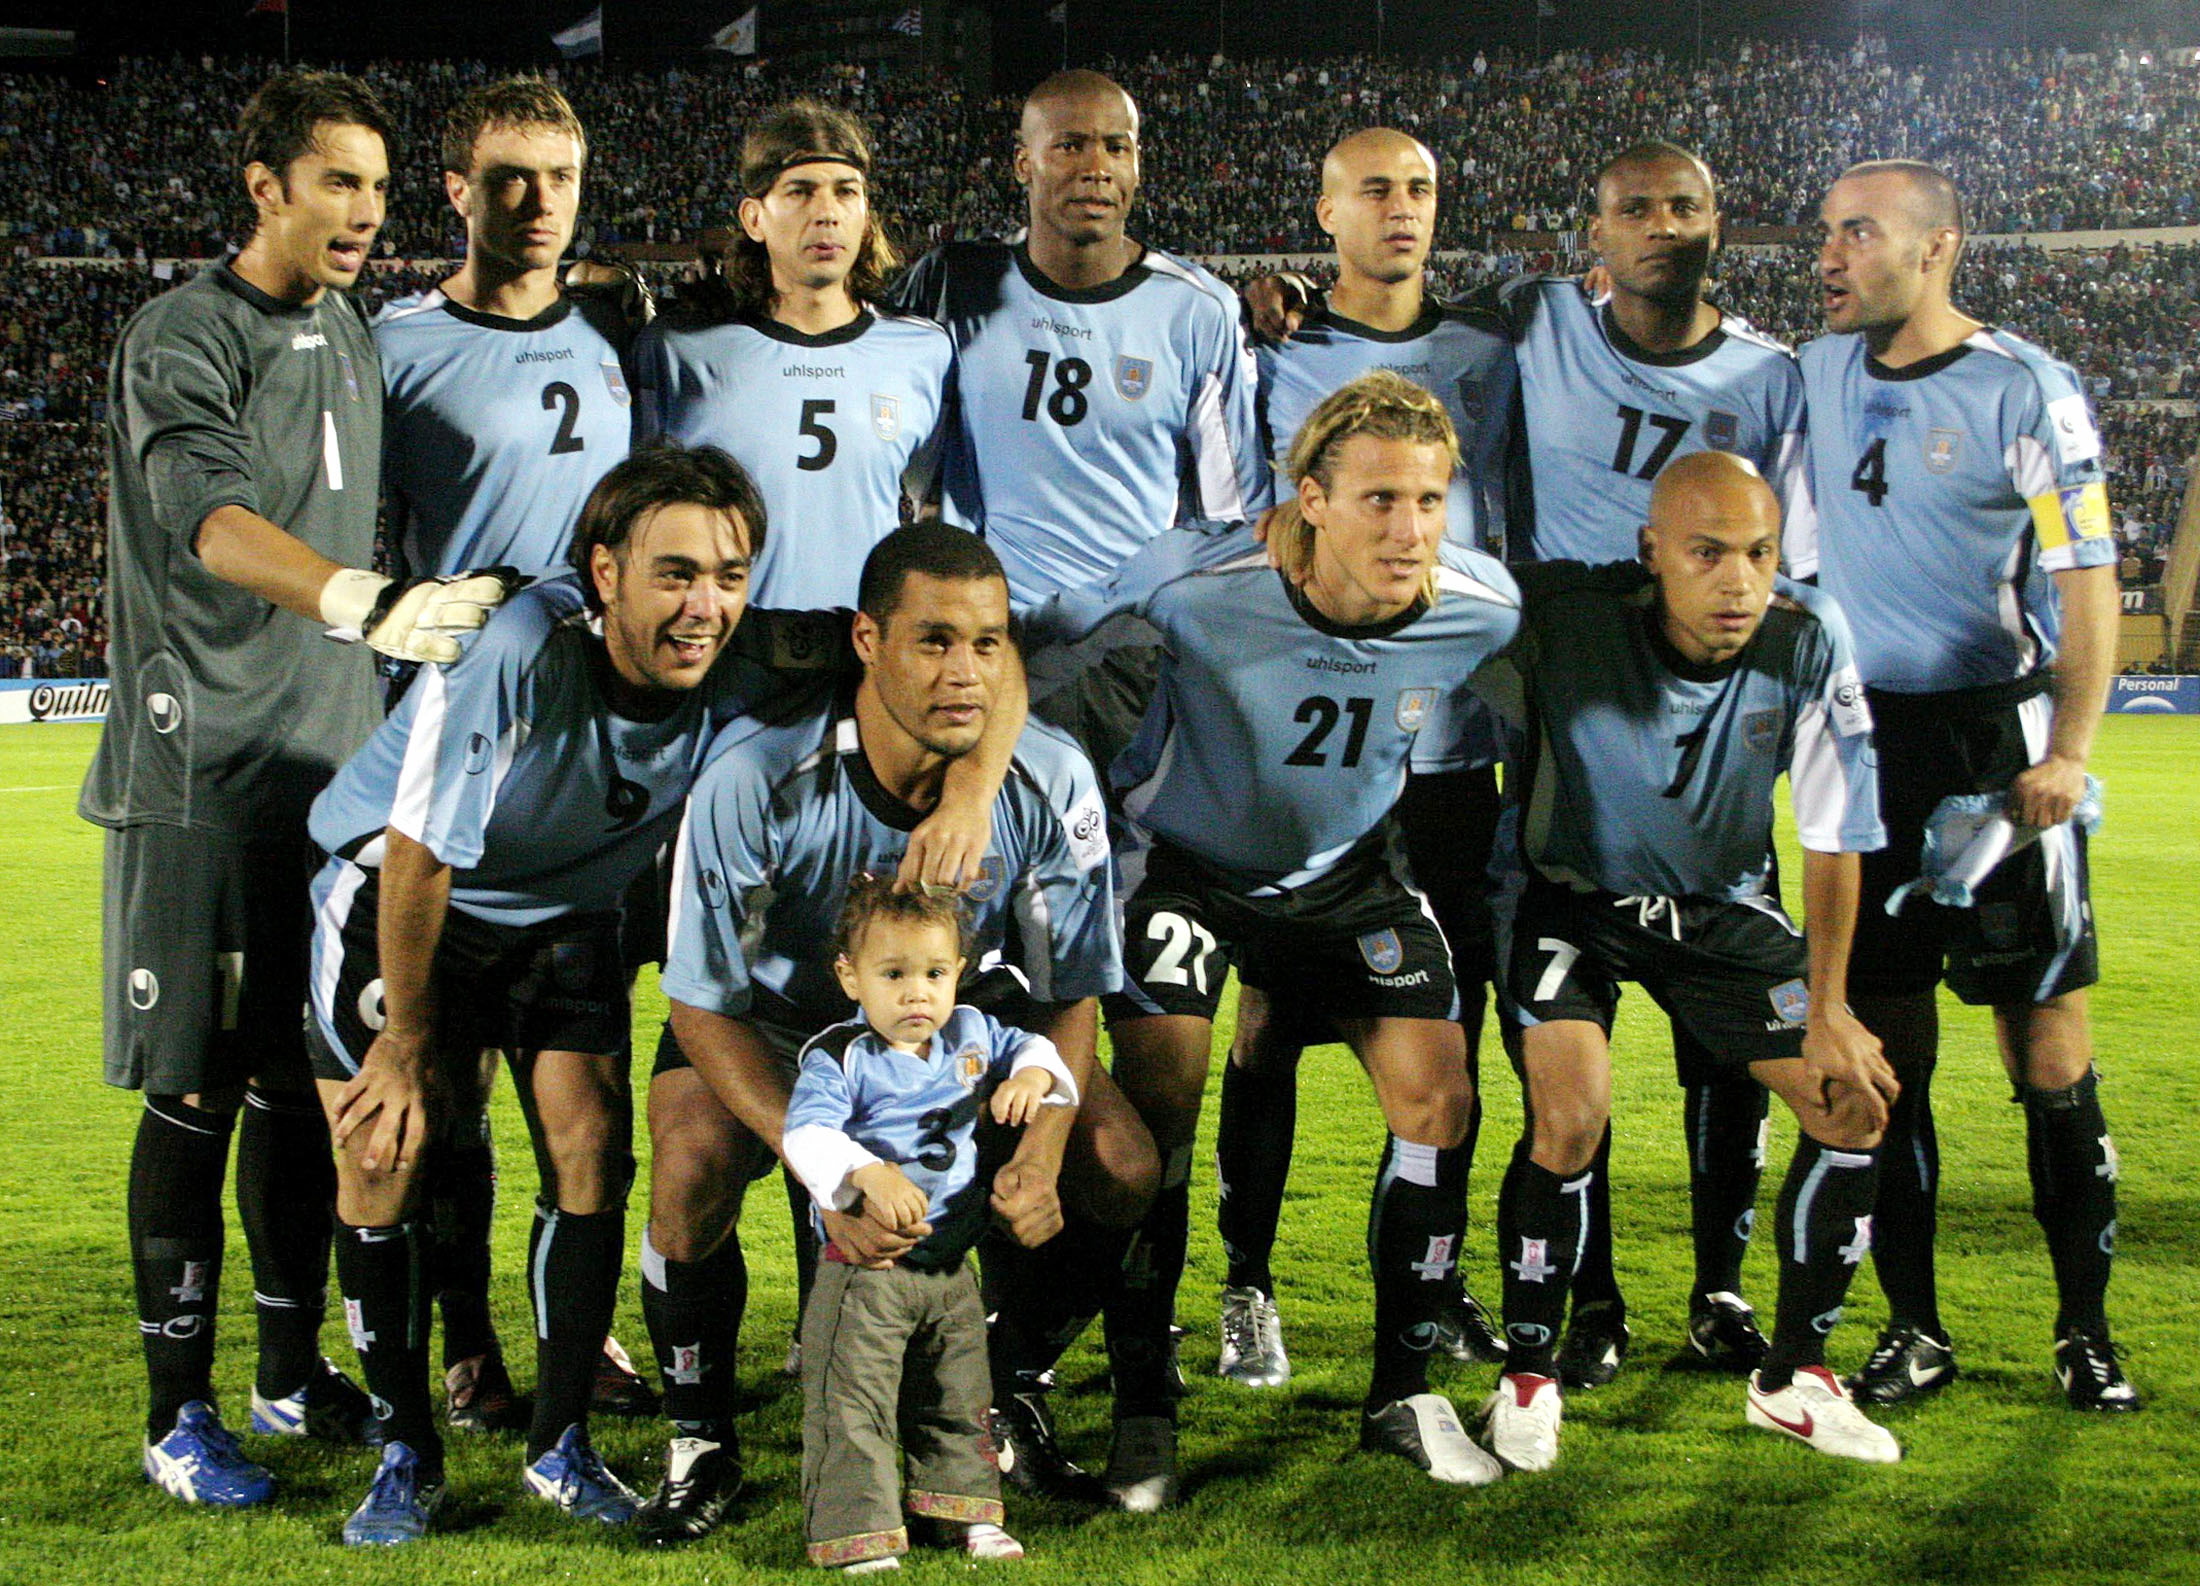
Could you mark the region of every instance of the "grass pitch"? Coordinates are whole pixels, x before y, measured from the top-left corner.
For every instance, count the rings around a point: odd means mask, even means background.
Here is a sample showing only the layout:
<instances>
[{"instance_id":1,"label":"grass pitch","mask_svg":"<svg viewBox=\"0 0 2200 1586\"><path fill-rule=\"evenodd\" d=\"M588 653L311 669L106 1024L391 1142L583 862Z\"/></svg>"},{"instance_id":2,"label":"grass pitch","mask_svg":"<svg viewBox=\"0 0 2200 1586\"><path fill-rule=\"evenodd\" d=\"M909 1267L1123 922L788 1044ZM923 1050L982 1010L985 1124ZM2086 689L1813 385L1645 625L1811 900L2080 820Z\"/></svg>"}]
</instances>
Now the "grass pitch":
<instances>
[{"instance_id":1,"label":"grass pitch","mask_svg":"<svg viewBox=\"0 0 2200 1586\"><path fill-rule=\"evenodd\" d=\"M2200 1006L2190 966L2200 934L2200 852L2186 804L2200 763L2200 720L2110 718L2097 762L2110 796L2094 859L2107 979L2094 1001L2109 1111L2124 1164L2121 1247L2111 1311L2148 1408L2136 1418L2084 1418L2066 1411L2047 1368L2052 1297L2043 1245L2029 1214L2021 1114L2009 1105L1984 1015L1950 1006L1937 1098L1945 1165L1940 1271L1965 1378L1931 1404L1883 1415L1907 1450L1898 1467L1857 1468L1743 1428L1739 1383L1669 1366L1681 1346L1688 1276L1686 1172L1666 1038L1635 995L1616 1035L1618 1257L1636 1331L1634 1360L1610 1388L1571 1397L1559 1468L1475 1492L1438 1489L1401 1464L1350 1453L1370 1308L1363 1247L1366 1194L1381 1129L1365 1084L1341 1048L1310 1055L1277 1272L1297 1378L1281 1392L1240 1391L1211 1377L1219 1258L1204 1154L1180 1318L1186 1325L1185 1506L1146 1520L1012 1502L1010 1522L1033 1556L994 1574L1078 1582L1825 1582L2200 1581L2200 1079L2191 1052ZM516 1442L454 1441L446 1531L395 1556L358 1556L336 1542L370 1468L364 1452L249 1440L282 1484L277 1503L247 1515L191 1512L139 1480L142 1377L124 1256L123 1185L137 1103L98 1081L98 833L72 813L96 728L35 726L0 730L0 1048L0 1581L65 1581L732 1581L804 1575L798 1520L799 1391L777 1372L792 1320L792 1271L778 1196L758 1194L746 1228L754 1281L744 1356L750 1498L736 1524L695 1550L664 1557L552 1517L518 1494ZM518 1370L528 1374L521 1269L531 1170L508 1090L496 1121L507 1167L496 1304ZM1498 1172L1519 1125L1517 1085L1494 1063L1470 1228L1471 1283L1494 1302L1493 1202ZM1066 1360L1058 1409L1071 1448L1100 1460L1107 1412L1100 1355L1088 1340ZM249 1400L251 1326L247 1261L232 1237L218 1378L237 1426ZM659 1428L600 1422L598 1445L640 1487L655 1479ZM1884 1313L1868 1273L1833 1344L1838 1367L1860 1359ZM1446 1369L1440 1383L1468 1411L1489 1387L1489 1369ZM617 1331L646 1356L630 1259ZM959 1558L925 1557L903 1579L966 1578ZM1770 1305L1771 1253L1759 1249L1748 1270L1755 1298ZM1777 1110L1767 1204L1793 1134ZM340 1325L325 1343L345 1363Z\"/></svg>"}]
</instances>

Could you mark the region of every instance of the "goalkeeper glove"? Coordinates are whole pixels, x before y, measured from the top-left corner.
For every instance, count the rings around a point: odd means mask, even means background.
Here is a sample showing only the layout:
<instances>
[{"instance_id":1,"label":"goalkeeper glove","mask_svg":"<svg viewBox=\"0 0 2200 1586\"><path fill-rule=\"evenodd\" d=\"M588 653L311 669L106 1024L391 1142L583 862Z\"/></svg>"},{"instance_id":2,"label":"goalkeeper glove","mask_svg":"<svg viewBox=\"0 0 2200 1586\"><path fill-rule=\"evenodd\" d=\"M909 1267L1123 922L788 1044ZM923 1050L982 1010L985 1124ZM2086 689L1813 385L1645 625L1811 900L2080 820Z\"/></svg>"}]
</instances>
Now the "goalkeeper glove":
<instances>
[{"instance_id":1,"label":"goalkeeper glove","mask_svg":"<svg viewBox=\"0 0 2200 1586\"><path fill-rule=\"evenodd\" d=\"M342 569L325 584L319 598L321 619L329 625L329 637L343 643L364 641L375 651L412 662L452 662L461 654L455 635L482 627L490 612L528 581L513 568L497 567L444 578L424 578L401 582L359 569Z\"/></svg>"}]
</instances>

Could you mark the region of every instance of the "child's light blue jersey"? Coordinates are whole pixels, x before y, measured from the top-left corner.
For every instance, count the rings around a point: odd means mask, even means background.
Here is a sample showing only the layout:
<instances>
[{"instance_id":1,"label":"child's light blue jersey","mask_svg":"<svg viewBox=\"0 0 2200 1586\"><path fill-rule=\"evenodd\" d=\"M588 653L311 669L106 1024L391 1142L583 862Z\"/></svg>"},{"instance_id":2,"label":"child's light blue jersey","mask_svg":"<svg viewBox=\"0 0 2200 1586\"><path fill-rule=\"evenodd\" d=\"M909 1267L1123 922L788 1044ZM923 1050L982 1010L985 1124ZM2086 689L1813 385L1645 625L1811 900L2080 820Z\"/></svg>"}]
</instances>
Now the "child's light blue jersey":
<instances>
[{"instance_id":1,"label":"child's light blue jersey","mask_svg":"<svg viewBox=\"0 0 2200 1586\"><path fill-rule=\"evenodd\" d=\"M1494 558L1444 543L1437 602L1371 628L1345 629L1328 622L1275 567L1249 527L1163 534L1099 586L1063 592L1026 613L1034 690L1043 691L1090 662L1093 649L1158 642L1163 650L1158 687L1136 737L1110 770L1125 809L1140 826L1242 881L1247 889L1299 886L1323 874L1380 824L1402 791L1408 763L1443 766L1445 754L1415 749L1420 732L1466 730L1458 697L1477 668L1511 639L1520 617L1513 580Z\"/></svg>"},{"instance_id":2,"label":"child's light blue jersey","mask_svg":"<svg viewBox=\"0 0 2200 1586\"><path fill-rule=\"evenodd\" d=\"M832 971L827 950L852 878L895 871L921 814L884 790L870 770L848 702L824 688L775 708L771 722L738 722L713 745L675 849L671 929L663 986L669 998L728 1017L747 1015L758 986L818 1027L844 1019L851 1005ZM982 873L966 892L973 927L973 967L982 970L1004 963L1020 973L1039 1002L1066 1003L1117 990L1120 972L1105 816L1094 774L1082 754L1059 732L1033 719L1025 726L994 808L992 839Z\"/></svg>"},{"instance_id":3,"label":"child's light blue jersey","mask_svg":"<svg viewBox=\"0 0 2200 1586\"><path fill-rule=\"evenodd\" d=\"M1984 328L1947 353L1897 370L1876 363L1860 335L1828 335L1806 345L1801 356L1811 415L1811 467L1822 525L1821 577L1855 626L1861 673L1871 686L1898 692L1934 692L2002 683L2045 667L2056 655L2060 610L2051 574L2116 560L2098 433L2073 370L2020 337Z\"/></svg>"},{"instance_id":4,"label":"child's light blue jersey","mask_svg":"<svg viewBox=\"0 0 2200 1586\"><path fill-rule=\"evenodd\" d=\"M629 454L630 396L619 358L624 333L608 304L562 297L540 315L524 322L473 312L433 291L392 302L374 320L385 389L384 482L398 564L410 576L444 575L504 564L532 574L562 570L579 512L596 483Z\"/></svg>"},{"instance_id":5,"label":"child's light blue jersey","mask_svg":"<svg viewBox=\"0 0 2200 1586\"><path fill-rule=\"evenodd\" d=\"M1568 559L1593 564L1635 559L1655 479L1672 458L1707 449L1737 454L1757 466L1784 507L1783 560L1792 576L1807 577L1816 566L1816 532L1803 460L1805 409L1795 354L1729 313L1705 339L1679 353L1654 354L1631 342L1608 310L1589 301L1573 280L1531 275L1506 283L1497 298L1515 337L1531 498L1512 504L1510 561Z\"/></svg>"},{"instance_id":6,"label":"child's light blue jersey","mask_svg":"<svg viewBox=\"0 0 2200 1586\"><path fill-rule=\"evenodd\" d=\"M418 841L452 869L451 907L493 922L524 926L565 914L612 909L676 827L683 802L717 727L789 685L786 678L738 653L722 655L701 687L668 698L658 720L630 720L612 709L604 683L608 668L576 578L569 575L524 589L498 609L453 664L424 666L398 706L313 803L309 831L325 852L369 870L380 867L386 829ZM829 664L829 646L817 645L818 665Z\"/></svg>"},{"instance_id":7,"label":"child's light blue jersey","mask_svg":"<svg viewBox=\"0 0 2200 1586\"><path fill-rule=\"evenodd\" d=\"M859 1197L846 1182L848 1174L872 1162L893 1162L927 1197L931 1233L902 1259L925 1271L951 1265L974 1246L987 1227L990 1183L977 1180L976 1126L995 1086L1019 1070L1039 1065L1055 1076L1052 1101L1075 1102L1075 1084L1048 1038L1000 1024L976 1008L959 1004L920 1054L898 1051L859 1018L831 1026L803 1048L787 1111L785 1144L788 1160L818 1203L849 1211Z\"/></svg>"},{"instance_id":8,"label":"child's light blue jersey","mask_svg":"<svg viewBox=\"0 0 2200 1586\"><path fill-rule=\"evenodd\" d=\"M1703 668L1683 659L1658 629L1654 580L1637 564L1558 563L1516 568L1524 606L1519 640L1484 678L1492 697L1526 700L1522 844L1535 870L1561 884L1626 896L1749 899L1765 893L1770 864L1775 782L1786 772L1803 847L1831 854L1884 846L1867 709L1839 609L1822 591L1783 580L1758 632L1735 659Z\"/></svg>"},{"instance_id":9,"label":"child's light blue jersey","mask_svg":"<svg viewBox=\"0 0 2200 1586\"><path fill-rule=\"evenodd\" d=\"M945 325L957 351L957 419L946 446L944 517L984 534L1004 563L1013 600L1027 602L1105 578L1148 539L1182 518L1248 518L1269 500L1268 470L1253 420L1254 373L1233 295L1203 269L1152 249L1118 280L1087 290L1062 289L1038 271L1021 244L965 241L937 249L915 264L895 289L898 302Z\"/></svg>"},{"instance_id":10,"label":"child's light blue jersey","mask_svg":"<svg viewBox=\"0 0 2200 1586\"><path fill-rule=\"evenodd\" d=\"M1447 502L1447 538L1457 545L1503 556L1506 540L1504 519L1507 453L1517 378L1512 348L1502 322L1475 310L1438 305L1432 299L1422 317L1404 332L1385 332L1316 308L1287 342L1262 342L1254 348L1258 377L1257 412L1263 446L1272 459L1278 495L1286 490L1286 461L1301 425L1321 402L1352 380L1375 369L1390 369L1439 396L1457 432L1462 460Z\"/></svg>"},{"instance_id":11,"label":"child's light blue jersey","mask_svg":"<svg viewBox=\"0 0 2200 1586\"><path fill-rule=\"evenodd\" d=\"M853 607L862 563L874 545L903 521L904 500L916 505L930 496L954 350L942 328L918 316L865 310L847 327L812 337L759 314L708 326L680 327L659 318L638 337L633 359L638 395L637 442L666 438L686 446L717 445L743 463L762 491L771 532L751 579L758 602L788 608Z\"/></svg>"}]
</instances>

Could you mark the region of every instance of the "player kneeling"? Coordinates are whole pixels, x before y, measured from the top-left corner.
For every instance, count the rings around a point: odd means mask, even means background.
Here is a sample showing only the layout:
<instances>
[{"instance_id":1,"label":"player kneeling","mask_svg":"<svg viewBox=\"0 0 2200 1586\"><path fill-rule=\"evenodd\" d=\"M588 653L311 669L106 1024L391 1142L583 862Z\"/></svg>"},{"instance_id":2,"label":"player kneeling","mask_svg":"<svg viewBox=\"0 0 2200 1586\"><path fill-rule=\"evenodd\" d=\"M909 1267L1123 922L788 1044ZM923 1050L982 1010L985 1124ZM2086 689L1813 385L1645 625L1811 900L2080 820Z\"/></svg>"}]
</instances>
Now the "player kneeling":
<instances>
[{"instance_id":1,"label":"player kneeling","mask_svg":"<svg viewBox=\"0 0 2200 1586\"><path fill-rule=\"evenodd\" d=\"M1817 591L1778 580L1780 513L1773 493L1747 461L1707 452L1675 461L1659 478L1642 538L1642 566L1553 563L1517 570L1525 599L1521 635L1490 681L1519 684L1527 738L1521 839L1527 880L1514 926L1507 985L1521 1037L1529 1122L1504 1181L1498 1212L1509 1364L1485 1410L1485 1443L1509 1467L1540 1471L1555 1462L1562 1409L1553 1356L1610 1102L1609 1035L1620 979L1633 979L1719 1061L1743 1066L1796 1113L1802 1134L1778 1203L1779 1308L1770 1350L1748 1387L1747 1421L1835 1455L1880 1463L1900 1458L1894 1437L1865 1418L1824 1362L1824 1345L1869 1242L1879 1141L1897 1085L1878 1043L1845 1006L1861 852L1883 845L1867 713L1839 608ZM1772 867L1773 787L1788 773L1804 855L1807 942L1779 906Z\"/></svg>"}]
</instances>

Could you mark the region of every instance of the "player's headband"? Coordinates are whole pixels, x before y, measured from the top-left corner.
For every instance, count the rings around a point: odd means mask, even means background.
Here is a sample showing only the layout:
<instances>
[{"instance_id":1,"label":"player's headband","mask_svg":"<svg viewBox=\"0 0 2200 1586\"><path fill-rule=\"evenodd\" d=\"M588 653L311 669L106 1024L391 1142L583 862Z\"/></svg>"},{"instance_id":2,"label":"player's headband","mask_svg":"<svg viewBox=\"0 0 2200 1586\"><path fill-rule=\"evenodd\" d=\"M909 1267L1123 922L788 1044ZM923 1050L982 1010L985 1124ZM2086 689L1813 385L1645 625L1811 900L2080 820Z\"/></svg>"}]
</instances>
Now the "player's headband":
<instances>
[{"instance_id":1,"label":"player's headband","mask_svg":"<svg viewBox=\"0 0 2200 1586\"><path fill-rule=\"evenodd\" d=\"M868 160L851 152L815 149L793 152L759 172L749 188L749 196L760 198L768 193L781 175L794 168L811 163L837 163L849 166L868 177Z\"/></svg>"}]
</instances>

